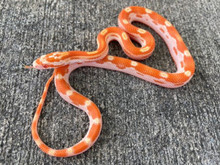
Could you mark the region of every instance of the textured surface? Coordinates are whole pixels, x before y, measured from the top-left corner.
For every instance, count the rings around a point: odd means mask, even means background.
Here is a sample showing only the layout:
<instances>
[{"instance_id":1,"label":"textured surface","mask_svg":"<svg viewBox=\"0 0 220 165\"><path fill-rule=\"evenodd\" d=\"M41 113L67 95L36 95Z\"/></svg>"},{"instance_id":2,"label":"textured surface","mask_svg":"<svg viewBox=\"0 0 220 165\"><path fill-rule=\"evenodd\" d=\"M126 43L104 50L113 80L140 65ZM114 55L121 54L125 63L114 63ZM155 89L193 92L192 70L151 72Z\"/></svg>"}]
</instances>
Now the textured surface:
<instances>
[{"instance_id":1,"label":"textured surface","mask_svg":"<svg viewBox=\"0 0 220 165\"><path fill-rule=\"evenodd\" d=\"M219 55L220 49L220 36L219 32L220 22L220 1L211 0L181 1L171 0L167 1L151 0L144 2L134 0L108 1L98 1L94 0L65 2L58 0L37 1L13 0L1 0L0 5L0 80L0 124L0 163L25 164L40 164L44 163L51 164L210 164L214 165L220 163L220 105L219 101L220 77ZM137 5L149 8L164 16L178 29L195 60L196 70L194 77L186 86L176 89L170 89L162 88L126 74L95 68L81 68L71 74L70 84L77 90L94 101L100 109L103 116L103 127L100 137L93 147L85 153L75 157L67 158L54 158L42 153L32 140L30 128L34 113L47 79L52 74L51 70L40 71L23 69L23 64L31 64L33 60L43 54L56 51L75 50L91 51L96 49L96 36L103 29L109 26L117 26L117 16L124 7ZM72 145L84 136L88 128L88 119L85 113L68 104L56 93L54 85L52 84L39 122L39 134L47 145L58 149ZM142 62L151 66L168 71L176 71L166 46L158 35L152 32L156 39L156 49L151 58ZM125 57L120 47L116 42L111 42L110 54ZM150 29L139 24L135 24L146 29Z\"/></svg>"}]
</instances>

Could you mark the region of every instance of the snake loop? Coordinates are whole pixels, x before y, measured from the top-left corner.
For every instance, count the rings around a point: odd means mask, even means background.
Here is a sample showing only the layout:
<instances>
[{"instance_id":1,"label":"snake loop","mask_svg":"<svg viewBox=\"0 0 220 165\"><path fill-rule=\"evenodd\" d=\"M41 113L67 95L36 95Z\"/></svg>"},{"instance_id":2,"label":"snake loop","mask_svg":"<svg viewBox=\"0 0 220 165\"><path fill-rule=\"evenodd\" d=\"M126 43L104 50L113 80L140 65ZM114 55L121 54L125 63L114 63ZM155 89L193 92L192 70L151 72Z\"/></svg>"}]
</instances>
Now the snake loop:
<instances>
[{"instance_id":1,"label":"snake loop","mask_svg":"<svg viewBox=\"0 0 220 165\"><path fill-rule=\"evenodd\" d=\"M71 87L69 83L69 76L72 71L80 67L87 66L97 67L114 70L130 74L163 87L172 88L176 88L182 86L188 82L194 74L195 66L194 61L191 55L178 32L173 25L162 16L151 10L142 7L134 6L130 6L121 11L118 20L119 27L108 27L100 32L97 38L98 48L92 52L78 51L56 52L45 55L42 56L33 62L33 68L40 69L45 69L54 68L54 72L46 84L42 97L35 114L32 125L32 135L35 142L42 151L52 156L61 157L66 157L79 154L90 148L96 141L100 133L102 125L101 113L96 105L92 101L80 94ZM83 139L72 147L59 150L56 150L49 147L40 139L37 129L37 125L43 105L48 89L50 82L54 79L55 81L55 85L58 92L63 99L75 106L85 111L89 117L90 123L89 130ZM155 47L155 41L152 35L147 31L130 24L134 21L138 21L150 27L158 33L162 37L166 44L175 63L177 70L175 73L170 73L159 70L140 63L133 60L143 60L151 55ZM117 40L120 44L123 50L132 60L114 56L107 55L109 50L108 43L113 40ZM131 41L131 39L136 40L142 47L135 47Z\"/></svg>"}]
</instances>

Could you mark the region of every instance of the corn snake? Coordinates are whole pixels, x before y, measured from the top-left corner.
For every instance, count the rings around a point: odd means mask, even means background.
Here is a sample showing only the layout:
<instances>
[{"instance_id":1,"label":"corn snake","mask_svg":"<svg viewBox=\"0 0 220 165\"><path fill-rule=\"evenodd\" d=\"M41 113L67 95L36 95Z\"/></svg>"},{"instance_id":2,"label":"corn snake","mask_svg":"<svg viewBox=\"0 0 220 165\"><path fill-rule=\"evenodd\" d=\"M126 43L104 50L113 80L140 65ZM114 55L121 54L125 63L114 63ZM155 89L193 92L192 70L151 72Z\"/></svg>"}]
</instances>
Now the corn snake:
<instances>
[{"instance_id":1,"label":"corn snake","mask_svg":"<svg viewBox=\"0 0 220 165\"><path fill-rule=\"evenodd\" d=\"M97 42L98 46L97 50L92 52L78 51L56 52L45 55L42 56L33 62L33 66L26 66L27 68L46 69L54 69L53 75L49 79L46 84L39 104L35 113L31 128L33 138L39 148L44 152L52 156L61 157L67 157L79 154L90 148L98 138L101 131L102 123L101 114L97 106L92 101L80 94L71 87L69 83L69 76L72 71L80 67L88 66L97 67L123 72L140 78L163 87L171 88L175 88L185 85L192 77L195 70L195 65L192 57L178 32L172 24L160 15L153 11L142 7L133 6L125 8L119 15L118 20L119 27L108 27L100 32L97 37ZM54 78L55 82L55 85L58 92L63 99L75 106L85 111L89 117L90 125L87 133L81 141L71 147L58 150L48 147L40 138L37 130L37 126L40 115L47 93L49 85ZM134 21L138 21L150 27L158 33L166 43L177 69L176 73L170 73L158 70L133 60L108 55L108 43L113 40L117 40L120 44L124 52L131 58L135 60L142 60L150 56L154 50L155 46L155 41L152 35L147 31L130 24ZM141 47L135 47L131 41L132 39L140 43Z\"/></svg>"}]
</instances>

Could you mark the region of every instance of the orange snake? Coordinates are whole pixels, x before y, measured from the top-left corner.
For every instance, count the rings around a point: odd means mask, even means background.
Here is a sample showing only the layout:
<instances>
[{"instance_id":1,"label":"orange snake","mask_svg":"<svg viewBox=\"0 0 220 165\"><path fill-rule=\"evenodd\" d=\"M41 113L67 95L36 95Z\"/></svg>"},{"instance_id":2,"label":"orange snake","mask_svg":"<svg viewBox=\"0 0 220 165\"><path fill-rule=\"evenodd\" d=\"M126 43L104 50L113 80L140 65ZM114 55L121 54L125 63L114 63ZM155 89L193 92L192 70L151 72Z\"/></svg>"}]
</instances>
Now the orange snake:
<instances>
[{"instance_id":1,"label":"orange snake","mask_svg":"<svg viewBox=\"0 0 220 165\"><path fill-rule=\"evenodd\" d=\"M100 133L102 125L102 121L100 112L96 105L92 101L75 91L69 84L69 76L72 71L79 67L88 66L97 67L114 70L130 74L150 82L164 87L173 88L179 87L185 84L190 80L194 73L195 67L194 61L183 41L180 35L173 25L159 14L151 10L142 7L130 6L121 11L118 20L119 27L108 27L100 32L97 38L98 47L96 51L91 52L79 51L55 52L42 56L33 62L33 66L26 66L26 68L46 69L50 68L54 68L54 72L46 84L39 104L35 113L32 125L32 136L38 147L44 152L52 156L61 157L67 157L79 154L90 148L96 141ZM41 111L43 105L46 97L49 86L54 77L55 81L55 85L58 92L63 99L75 106L85 111L89 117L90 124L88 132L82 140L71 147L58 150L48 147L40 138L37 130L37 126ZM107 55L109 50L108 43L113 40L117 40L126 54L131 58L137 60L145 59L151 55L155 47L155 41L152 35L147 31L130 24L134 21L137 21L149 26L161 36L167 45L171 55L175 63L177 70L175 73L164 72L132 60L114 56ZM141 44L141 47L135 47L131 41L131 38Z\"/></svg>"}]
</instances>

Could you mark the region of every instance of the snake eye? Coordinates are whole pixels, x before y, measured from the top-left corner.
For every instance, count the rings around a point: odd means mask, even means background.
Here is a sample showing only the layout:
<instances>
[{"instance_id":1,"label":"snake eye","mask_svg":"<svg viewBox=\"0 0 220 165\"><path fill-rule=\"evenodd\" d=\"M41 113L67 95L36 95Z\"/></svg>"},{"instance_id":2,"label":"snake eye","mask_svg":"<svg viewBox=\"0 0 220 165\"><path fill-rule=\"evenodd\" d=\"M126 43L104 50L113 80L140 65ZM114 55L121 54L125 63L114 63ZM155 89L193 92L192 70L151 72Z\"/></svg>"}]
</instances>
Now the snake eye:
<instances>
[{"instance_id":1,"label":"snake eye","mask_svg":"<svg viewBox=\"0 0 220 165\"><path fill-rule=\"evenodd\" d=\"M43 64L42 63L42 67L45 69L49 68L48 67L47 65Z\"/></svg>"}]
</instances>

